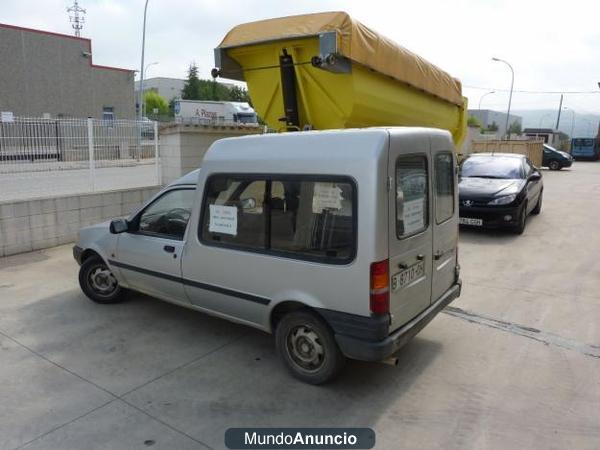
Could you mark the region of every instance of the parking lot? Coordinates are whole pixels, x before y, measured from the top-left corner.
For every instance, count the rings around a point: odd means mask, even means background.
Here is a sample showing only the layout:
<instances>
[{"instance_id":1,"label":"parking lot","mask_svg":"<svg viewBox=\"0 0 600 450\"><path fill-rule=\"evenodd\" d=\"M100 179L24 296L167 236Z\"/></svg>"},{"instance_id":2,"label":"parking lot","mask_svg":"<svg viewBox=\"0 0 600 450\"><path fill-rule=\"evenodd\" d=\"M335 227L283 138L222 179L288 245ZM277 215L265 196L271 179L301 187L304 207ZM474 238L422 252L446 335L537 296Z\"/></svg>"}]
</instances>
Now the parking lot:
<instances>
[{"instance_id":1,"label":"parking lot","mask_svg":"<svg viewBox=\"0 0 600 450\"><path fill-rule=\"evenodd\" d=\"M523 236L496 231L461 230L460 242L463 294L399 353L399 367L351 361L338 381L318 387L300 383L287 374L277 358L271 336L137 294L124 303L106 306L95 304L85 298L77 285L77 266L67 246L0 259L0 449L162 448L167 449L224 448L224 431L230 427L327 427L372 427L376 432L378 449L507 449L600 449L600 181L600 163L580 163L559 172L544 171L544 203L540 216L531 216Z\"/></svg>"}]
</instances>

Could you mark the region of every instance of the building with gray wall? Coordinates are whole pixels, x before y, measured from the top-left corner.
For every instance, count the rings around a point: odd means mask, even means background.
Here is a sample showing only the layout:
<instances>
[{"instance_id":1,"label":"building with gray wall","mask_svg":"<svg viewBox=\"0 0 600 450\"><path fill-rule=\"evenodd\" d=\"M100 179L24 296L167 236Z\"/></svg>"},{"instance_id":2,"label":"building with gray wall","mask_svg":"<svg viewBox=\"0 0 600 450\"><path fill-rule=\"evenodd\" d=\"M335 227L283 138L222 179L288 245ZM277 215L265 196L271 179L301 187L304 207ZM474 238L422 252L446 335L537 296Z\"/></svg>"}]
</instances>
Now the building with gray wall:
<instances>
[{"instance_id":1,"label":"building with gray wall","mask_svg":"<svg viewBox=\"0 0 600 450\"><path fill-rule=\"evenodd\" d=\"M154 91L156 92L168 101L175 99L181 99L181 93L187 80L183 79L164 77L154 77L152 78L144 79L144 94L150 91ZM229 88L236 86L232 83L217 81L219 83ZM135 85L136 99L139 91L140 81L136 80Z\"/></svg>"},{"instance_id":2,"label":"building with gray wall","mask_svg":"<svg viewBox=\"0 0 600 450\"><path fill-rule=\"evenodd\" d=\"M501 137L506 134L506 121L507 113L483 109L482 110L476 109L469 109L468 114L477 118L481 123L483 128L487 129L494 123L498 126L497 135ZM509 120L509 126L515 122L522 126L522 117L511 114Z\"/></svg>"},{"instance_id":3,"label":"building with gray wall","mask_svg":"<svg viewBox=\"0 0 600 450\"><path fill-rule=\"evenodd\" d=\"M151 91L154 91L163 97L168 101L175 98L181 98L181 92L185 84L185 80L181 79L164 77L152 77L154 78L144 79L144 93ZM140 80L135 80L135 87L136 95L139 90Z\"/></svg>"},{"instance_id":4,"label":"building with gray wall","mask_svg":"<svg viewBox=\"0 0 600 450\"><path fill-rule=\"evenodd\" d=\"M92 63L92 48L90 39L3 24L0 25L0 111L12 112L14 116L41 117L80 117L131 119L135 119L134 80L134 70L124 69L97 65Z\"/></svg>"}]
</instances>

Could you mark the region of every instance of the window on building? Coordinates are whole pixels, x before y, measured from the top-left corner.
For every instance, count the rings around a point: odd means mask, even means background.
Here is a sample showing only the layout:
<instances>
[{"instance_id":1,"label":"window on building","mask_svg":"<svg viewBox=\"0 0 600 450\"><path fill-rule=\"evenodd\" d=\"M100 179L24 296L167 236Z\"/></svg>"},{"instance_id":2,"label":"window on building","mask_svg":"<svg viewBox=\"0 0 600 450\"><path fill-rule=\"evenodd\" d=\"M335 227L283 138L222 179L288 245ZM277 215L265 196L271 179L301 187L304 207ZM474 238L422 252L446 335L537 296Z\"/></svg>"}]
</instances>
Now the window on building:
<instances>
[{"instance_id":1,"label":"window on building","mask_svg":"<svg viewBox=\"0 0 600 450\"><path fill-rule=\"evenodd\" d=\"M209 179L203 212L201 239L209 244L246 248L293 258L339 263L349 262L354 257L356 236L356 206L354 185L349 180L329 177L321 178L294 176L270 176L259 179L231 176L216 176Z\"/></svg>"},{"instance_id":2,"label":"window on building","mask_svg":"<svg viewBox=\"0 0 600 450\"><path fill-rule=\"evenodd\" d=\"M103 112L102 119L107 121L111 121L115 119L114 108L115 107L105 107L107 106L103 107Z\"/></svg>"}]
</instances>

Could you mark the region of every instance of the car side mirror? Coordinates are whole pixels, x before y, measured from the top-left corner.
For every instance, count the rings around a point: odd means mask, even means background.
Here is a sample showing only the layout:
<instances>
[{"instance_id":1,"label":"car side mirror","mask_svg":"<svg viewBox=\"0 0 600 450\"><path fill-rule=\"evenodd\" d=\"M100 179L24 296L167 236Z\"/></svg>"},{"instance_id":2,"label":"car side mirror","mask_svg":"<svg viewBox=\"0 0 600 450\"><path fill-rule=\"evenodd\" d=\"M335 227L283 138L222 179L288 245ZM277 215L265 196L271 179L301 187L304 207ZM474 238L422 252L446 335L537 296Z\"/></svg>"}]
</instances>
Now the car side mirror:
<instances>
[{"instance_id":1,"label":"car side mirror","mask_svg":"<svg viewBox=\"0 0 600 450\"><path fill-rule=\"evenodd\" d=\"M537 181L541 179L541 174L538 172L532 172L528 177L528 181Z\"/></svg>"},{"instance_id":2,"label":"car side mirror","mask_svg":"<svg viewBox=\"0 0 600 450\"><path fill-rule=\"evenodd\" d=\"M110 233L113 234L119 234L125 232L129 230L129 224L126 219L120 218L118 219L113 219L110 224Z\"/></svg>"}]
</instances>

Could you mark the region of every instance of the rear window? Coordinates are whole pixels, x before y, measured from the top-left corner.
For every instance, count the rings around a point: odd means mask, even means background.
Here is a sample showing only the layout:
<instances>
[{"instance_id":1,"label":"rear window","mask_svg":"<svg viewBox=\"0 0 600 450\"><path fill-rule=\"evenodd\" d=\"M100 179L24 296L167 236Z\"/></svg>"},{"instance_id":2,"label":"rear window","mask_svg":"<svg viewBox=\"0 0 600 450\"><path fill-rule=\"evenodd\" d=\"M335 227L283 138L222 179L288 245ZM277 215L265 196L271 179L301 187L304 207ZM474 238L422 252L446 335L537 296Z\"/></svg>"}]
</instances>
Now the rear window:
<instances>
[{"instance_id":1,"label":"rear window","mask_svg":"<svg viewBox=\"0 0 600 450\"><path fill-rule=\"evenodd\" d=\"M454 180L455 174L453 161L453 157L451 153L440 153L435 156L434 168L435 172L436 218L436 222L439 224L447 220L453 216L454 212Z\"/></svg>"},{"instance_id":2,"label":"rear window","mask_svg":"<svg viewBox=\"0 0 600 450\"><path fill-rule=\"evenodd\" d=\"M589 139L577 138L573 140L573 145L576 146L588 147L594 145L594 139Z\"/></svg>"},{"instance_id":3,"label":"rear window","mask_svg":"<svg viewBox=\"0 0 600 450\"><path fill-rule=\"evenodd\" d=\"M426 156L406 156L404 157L399 157L396 163L396 232L398 239L405 238L424 231L428 225L428 184L427 161Z\"/></svg>"},{"instance_id":4,"label":"rear window","mask_svg":"<svg viewBox=\"0 0 600 450\"><path fill-rule=\"evenodd\" d=\"M521 158L512 157L490 156L474 156L466 159L461 166L461 177L499 178L500 179L519 179L523 178L522 162Z\"/></svg>"},{"instance_id":5,"label":"rear window","mask_svg":"<svg viewBox=\"0 0 600 450\"><path fill-rule=\"evenodd\" d=\"M200 235L202 241L209 244L269 253L292 258L322 261L337 264L351 262L356 252L356 191L353 181L339 177L273 176L258 177L245 175L217 175L208 180L203 208Z\"/></svg>"}]
</instances>

